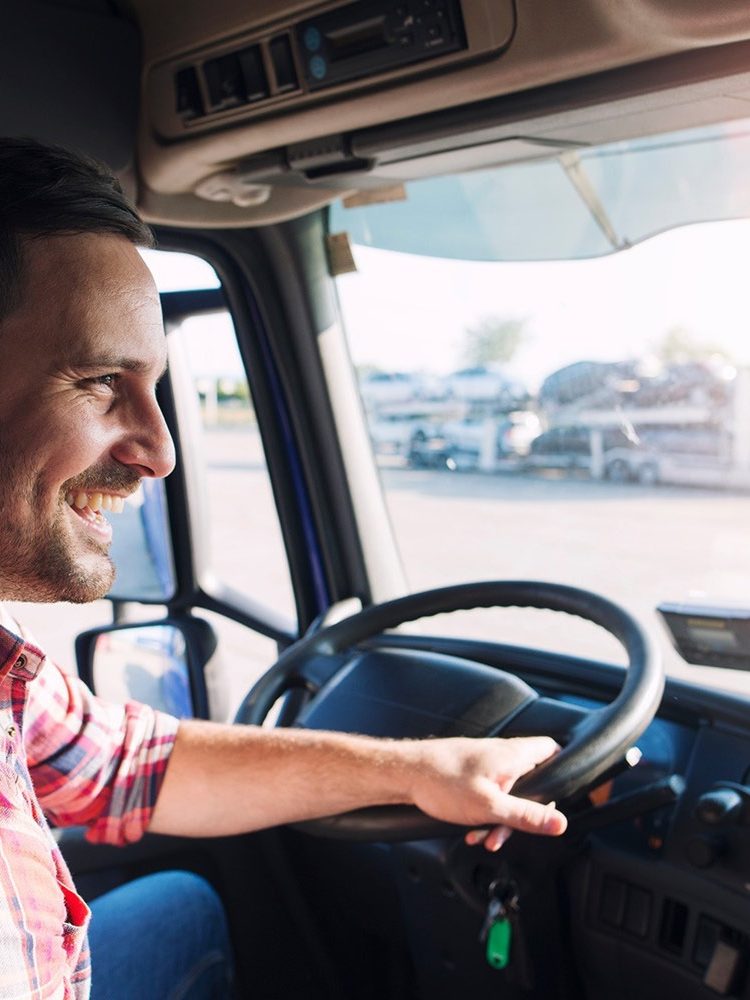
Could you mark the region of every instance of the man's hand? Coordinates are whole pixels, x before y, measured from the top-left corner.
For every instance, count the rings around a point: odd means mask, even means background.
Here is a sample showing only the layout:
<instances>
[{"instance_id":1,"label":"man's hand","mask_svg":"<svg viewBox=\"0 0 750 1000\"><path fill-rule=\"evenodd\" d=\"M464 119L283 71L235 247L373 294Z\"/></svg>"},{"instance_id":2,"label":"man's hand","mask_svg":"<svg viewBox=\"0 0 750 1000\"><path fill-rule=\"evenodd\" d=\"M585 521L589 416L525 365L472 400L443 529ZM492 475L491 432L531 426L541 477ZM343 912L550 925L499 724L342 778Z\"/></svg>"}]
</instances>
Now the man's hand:
<instances>
[{"instance_id":1,"label":"man's hand","mask_svg":"<svg viewBox=\"0 0 750 1000\"><path fill-rule=\"evenodd\" d=\"M415 759L411 799L421 810L438 819L466 826L492 828L471 830L465 837L469 845L483 843L486 849L496 852L515 829L537 834L560 835L566 830L567 819L552 803L545 805L508 794L518 778L559 751L559 746L548 736L510 739L476 739L460 738L419 741L403 745Z\"/></svg>"}]
</instances>

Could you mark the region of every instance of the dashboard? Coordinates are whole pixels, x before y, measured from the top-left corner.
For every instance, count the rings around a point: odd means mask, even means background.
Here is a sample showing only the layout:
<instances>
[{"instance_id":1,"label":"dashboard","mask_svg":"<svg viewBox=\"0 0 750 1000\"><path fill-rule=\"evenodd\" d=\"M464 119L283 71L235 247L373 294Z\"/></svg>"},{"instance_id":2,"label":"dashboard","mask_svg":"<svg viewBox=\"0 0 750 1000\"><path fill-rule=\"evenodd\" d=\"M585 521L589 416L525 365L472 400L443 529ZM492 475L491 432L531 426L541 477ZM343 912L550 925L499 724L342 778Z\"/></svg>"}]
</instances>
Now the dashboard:
<instances>
[{"instance_id":1,"label":"dashboard","mask_svg":"<svg viewBox=\"0 0 750 1000\"><path fill-rule=\"evenodd\" d=\"M589 978L601 988L611 978L612 962L622 969L621 995L659 995L659 990L674 989L674 974L682 976L684 996L747 995L746 963L750 938L750 915L748 911L750 846L750 816L741 789L745 787L750 761L749 734L699 721L694 727L657 718L642 737L643 760L636 768L614 780L613 794L622 794L634 787L644 787L675 774L684 776L684 789L675 805L658 809L593 835L585 863L579 863L572 879L574 910L581 925L579 959Z\"/></svg>"},{"instance_id":2,"label":"dashboard","mask_svg":"<svg viewBox=\"0 0 750 1000\"><path fill-rule=\"evenodd\" d=\"M747 996L746 962L750 952L750 792L742 793L750 768L750 702L669 680L659 713L638 740L639 760L632 756L587 797L569 805L570 832L558 842L515 834L497 857L464 845L460 837L381 844L330 842L289 833L295 840L293 851L322 877L319 889L336 899L336 910L354 927L364 919L368 933L388 935L402 919L405 933L420 939L411 950L422 995L447 998L470 989L477 998L496 996L500 978L511 997L533 988L535 995L556 995L561 983L544 980L562 969L581 982L572 995L645 1000L667 997L679 982L679 997ZM533 651L457 640L388 636L387 646L420 646L510 670L548 701L562 703L561 729L582 712L606 705L622 680L622 668ZM353 707L352 729L388 724L390 736L414 722L421 737L440 730L463 698L438 679L423 698L406 690L401 705L387 704L360 674L357 688L342 681L341 700ZM515 928L516 960L502 973L487 967L479 941L490 886L498 880L512 881L521 896L521 915ZM310 704L307 723L326 725ZM326 699L327 710L336 713L335 701ZM564 949L551 961L552 949Z\"/></svg>"}]
</instances>

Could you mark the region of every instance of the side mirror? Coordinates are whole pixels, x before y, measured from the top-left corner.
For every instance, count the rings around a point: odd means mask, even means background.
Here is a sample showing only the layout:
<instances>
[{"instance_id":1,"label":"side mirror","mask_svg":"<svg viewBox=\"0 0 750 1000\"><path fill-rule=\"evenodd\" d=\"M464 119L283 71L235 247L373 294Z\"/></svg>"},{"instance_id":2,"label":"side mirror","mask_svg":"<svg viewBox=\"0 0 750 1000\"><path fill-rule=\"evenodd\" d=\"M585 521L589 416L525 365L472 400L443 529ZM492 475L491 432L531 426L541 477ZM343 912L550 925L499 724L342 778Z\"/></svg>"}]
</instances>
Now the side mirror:
<instances>
[{"instance_id":1,"label":"side mirror","mask_svg":"<svg viewBox=\"0 0 750 1000\"><path fill-rule=\"evenodd\" d=\"M179 718L209 718L209 708L204 669L217 647L216 635L210 624L203 619L187 618L167 618L160 621L109 626L90 630L79 635L76 640L76 655L80 677L96 694L109 701L121 703L130 700L139 701Z\"/></svg>"}]
</instances>

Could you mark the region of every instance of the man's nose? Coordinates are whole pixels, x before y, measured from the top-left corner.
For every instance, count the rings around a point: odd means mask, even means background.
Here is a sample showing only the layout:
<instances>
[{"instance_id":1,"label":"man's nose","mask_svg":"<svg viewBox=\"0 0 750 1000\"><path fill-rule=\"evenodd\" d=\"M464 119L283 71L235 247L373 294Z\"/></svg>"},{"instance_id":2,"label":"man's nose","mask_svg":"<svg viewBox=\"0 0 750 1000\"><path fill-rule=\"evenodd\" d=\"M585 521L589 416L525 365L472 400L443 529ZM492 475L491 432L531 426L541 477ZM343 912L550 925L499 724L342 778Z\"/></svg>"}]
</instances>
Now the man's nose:
<instances>
[{"instance_id":1,"label":"man's nose","mask_svg":"<svg viewBox=\"0 0 750 1000\"><path fill-rule=\"evenodd\" d=\"M112 457L122 464L136 469L141 477L158 478L166 477L175 467L175 450L173 441L163 415L155 399L151 399L147 406L132 410L127 426L111 451Z\"/></svg>"}]
</instances>

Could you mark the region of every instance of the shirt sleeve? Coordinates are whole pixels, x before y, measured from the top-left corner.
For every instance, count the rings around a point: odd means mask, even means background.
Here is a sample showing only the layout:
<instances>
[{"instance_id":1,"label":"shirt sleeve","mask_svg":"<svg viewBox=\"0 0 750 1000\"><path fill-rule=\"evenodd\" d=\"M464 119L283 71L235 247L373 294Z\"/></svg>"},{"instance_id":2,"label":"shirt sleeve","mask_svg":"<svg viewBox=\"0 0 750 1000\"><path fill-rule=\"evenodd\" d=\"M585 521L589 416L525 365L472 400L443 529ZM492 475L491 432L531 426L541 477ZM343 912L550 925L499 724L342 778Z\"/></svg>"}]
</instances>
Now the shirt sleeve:
<instances>
[{"instance_id":1,"label":"shirt sleeve","mask_svg":"<svg viewBox=\"0 0 750 1000\"><path fill-rule=\"evenodd\" d=\"M59 826L82 825L88 827L86 838L93 842L121 845L139 840L147 829L166 769L179 724L177 719L139 703L109 704L94 696L78 678L68 675L48 659L39 674L28 686L24 726L24 738L29 769L40 805L50 821Z\"/></svg>"}]
</instances>

